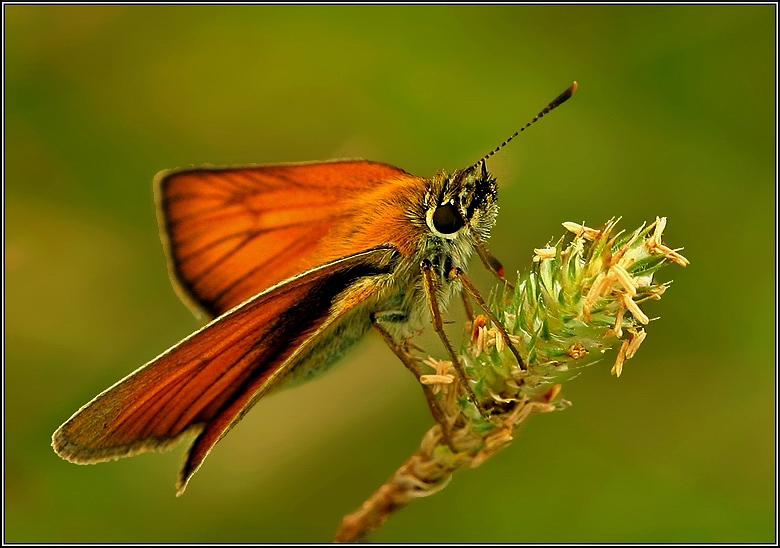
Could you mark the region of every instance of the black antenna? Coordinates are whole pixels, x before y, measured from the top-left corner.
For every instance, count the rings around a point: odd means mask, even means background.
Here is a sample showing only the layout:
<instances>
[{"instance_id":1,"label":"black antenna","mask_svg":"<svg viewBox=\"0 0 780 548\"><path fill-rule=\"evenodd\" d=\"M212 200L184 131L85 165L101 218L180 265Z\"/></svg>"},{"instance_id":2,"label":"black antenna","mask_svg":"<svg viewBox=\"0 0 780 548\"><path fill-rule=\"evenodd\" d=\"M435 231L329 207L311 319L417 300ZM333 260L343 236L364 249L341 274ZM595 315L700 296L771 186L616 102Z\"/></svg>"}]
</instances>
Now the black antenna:
<instances>
[{"instance_id":1,"label":"black antenna","mask_svg":"<svg viewBox=\"0 0 780 548\"><path fill-rule=\"evenodd\" d=\"M470 170L476 168L479 164L483 163L506 145L521 132L540 119L546 114L566 101L574 94L578 87L576 80L572 85L551 102L538 114L534 118L518 131L517 131L499 146L490 152L468 169Z\"/></svg>"}]
</instances>

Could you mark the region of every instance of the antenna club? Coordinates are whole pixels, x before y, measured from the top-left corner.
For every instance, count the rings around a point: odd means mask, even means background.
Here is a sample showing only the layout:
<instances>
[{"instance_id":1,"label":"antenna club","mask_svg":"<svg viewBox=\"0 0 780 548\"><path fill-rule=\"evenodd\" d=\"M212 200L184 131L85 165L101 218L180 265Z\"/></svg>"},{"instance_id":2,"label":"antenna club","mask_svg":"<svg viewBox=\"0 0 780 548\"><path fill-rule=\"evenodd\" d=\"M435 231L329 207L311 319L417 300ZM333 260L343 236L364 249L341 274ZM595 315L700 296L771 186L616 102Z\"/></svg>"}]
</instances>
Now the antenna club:
<instances>
[{"instance_id":1,"label":"antenna club","mask_svg":"<svg viewBox=\"0 0 780 548\"><path fill-rule=\"evenodd\" d=\"M536 116L524 126L517 131L499 146L495 149L491 151L476 163L469 168L469 170L475 169L479 165L487 160L500 150L516 137L520 133L543 117L546 114L568 100L576 91L578 88L578 84L575 80L573 84L551 102Z\"/></svg>"}]
</instances>

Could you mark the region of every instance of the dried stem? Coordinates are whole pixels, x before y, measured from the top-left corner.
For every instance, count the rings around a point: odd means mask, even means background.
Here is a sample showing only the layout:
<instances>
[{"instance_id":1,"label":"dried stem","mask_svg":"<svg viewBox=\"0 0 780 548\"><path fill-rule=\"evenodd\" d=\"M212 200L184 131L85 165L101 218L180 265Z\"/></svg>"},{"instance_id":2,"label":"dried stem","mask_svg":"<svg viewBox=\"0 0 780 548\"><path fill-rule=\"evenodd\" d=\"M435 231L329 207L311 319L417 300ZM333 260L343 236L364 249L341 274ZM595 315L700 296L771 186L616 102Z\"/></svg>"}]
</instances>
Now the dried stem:
<instances>
[{"instance_id":1,"label":"dried stem","mask_svg":"<svg viewBox=\"0 0 780 548\"><path fill-rule=\"evenodd\" d=\"M494 418L499 425L486 436L481 436L468 427L457 428L452 434L454 445L463 450L442 454L443 441L441 426L437 424L425 434L419 450L375 493L365 502L360 510L344 518L341 528L335 538L335 542L348 542L360 539L367 533L380 527L392 513L402 508L415 499L435 494L446 486L457 469L465 467L477 467L511 442L514 429L532 414L553 411L569 405L565 401L554 404L543 401L526 400L516 404L510 412Z\"/></svg>"}]
</instances>

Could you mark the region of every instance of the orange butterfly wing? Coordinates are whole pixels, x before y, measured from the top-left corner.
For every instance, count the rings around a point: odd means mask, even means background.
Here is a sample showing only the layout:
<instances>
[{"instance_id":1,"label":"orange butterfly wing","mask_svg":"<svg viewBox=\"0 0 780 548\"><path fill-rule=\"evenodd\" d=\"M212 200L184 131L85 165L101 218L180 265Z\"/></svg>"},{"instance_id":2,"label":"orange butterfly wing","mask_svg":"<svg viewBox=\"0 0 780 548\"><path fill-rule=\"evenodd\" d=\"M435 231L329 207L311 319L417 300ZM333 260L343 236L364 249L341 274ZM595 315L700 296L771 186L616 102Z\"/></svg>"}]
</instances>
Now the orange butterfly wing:
<instances>
[{"instance_id":1,"label":"orange butterfly wing","mask_svg":"<svg viewBox=\"0 0 780 548\"><path fill-rule=\"evenodd\" d=\"M391 248L379 248L330 263L287 281L255 297L214 321L105 391L85 406L55 432L52 445L60 456L75 463L95 463L167 447L189 431L198 430L199 434L192 446L179 480L180 492L216 442L241 418L246 411L320 340L329 327L376 293L375 284L355 284L358 280L391 272L393 259L398 256Z\"/></svg>"},{"instance_id":2,"label":"orange butterfly wing","mask_svg":"<svg viewBox=\"0 0 780 548\"><path fill-rule=\"evenodd\" d=\"M411 251L412 242L391 242L393 229L379 221L381 230L367 234L363 225L378 219L356 220L382 203L393 209L387 215L397 222L405 220L403 208L408 206L408 189L415 189L418 196L426 181L389 165L366 161L336 161L336 162L224 168L209 167L163 172L156 177L156 194L162 238L169 258L171 276L182 299L213 318L280 281L330 261L390 242L407 256Z\"/></svg>"}]
</instances>

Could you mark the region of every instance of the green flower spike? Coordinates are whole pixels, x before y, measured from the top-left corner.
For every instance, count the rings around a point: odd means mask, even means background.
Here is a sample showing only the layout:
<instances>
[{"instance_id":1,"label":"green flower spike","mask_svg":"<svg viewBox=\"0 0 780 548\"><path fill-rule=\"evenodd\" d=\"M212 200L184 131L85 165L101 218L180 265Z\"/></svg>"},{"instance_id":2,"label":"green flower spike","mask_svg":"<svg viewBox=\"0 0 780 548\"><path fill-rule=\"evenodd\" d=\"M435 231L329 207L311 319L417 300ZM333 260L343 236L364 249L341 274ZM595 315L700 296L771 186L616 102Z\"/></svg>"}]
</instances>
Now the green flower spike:
<instances>
[{"instance_id":1,"label":"green flower spike","mask_svg":"<svg viewBox=\"0 0 780 548\"><path fill-rule=\"evenodd\" d=\"M428 496L444 488L458 468L479 466L511 442L514 430L532 414L566 409L571 403L558 397L562 381L575 376L571 373L599 361L605 351L621 342L611 373L620 377L625 361L633 357L646 336L645 326L651 321L638 305L649 299L659 300L670 284L653 282L655 272L670 261L686 267L688 260L661 242L667 218L656 218L655 222L629 233L612 234L617 221L612 219L600 231L570 222L562 224L574 237L561 239L554 245L535 250L532 269L510 290L508 285L494 293L489 305L493 314L503 325L509 340L524 361L521 365L507 346L504 333L481 314L467 323L460 355L472 387L484 410L482 414L465 395L451 362L429 358L420 362L431 371L418 379L431 388L442 419L426 433L418 451L356 512L344 518L335 541L354 541L382 525L391 514L417 498Z\"/></svg>"}]
</instances>

